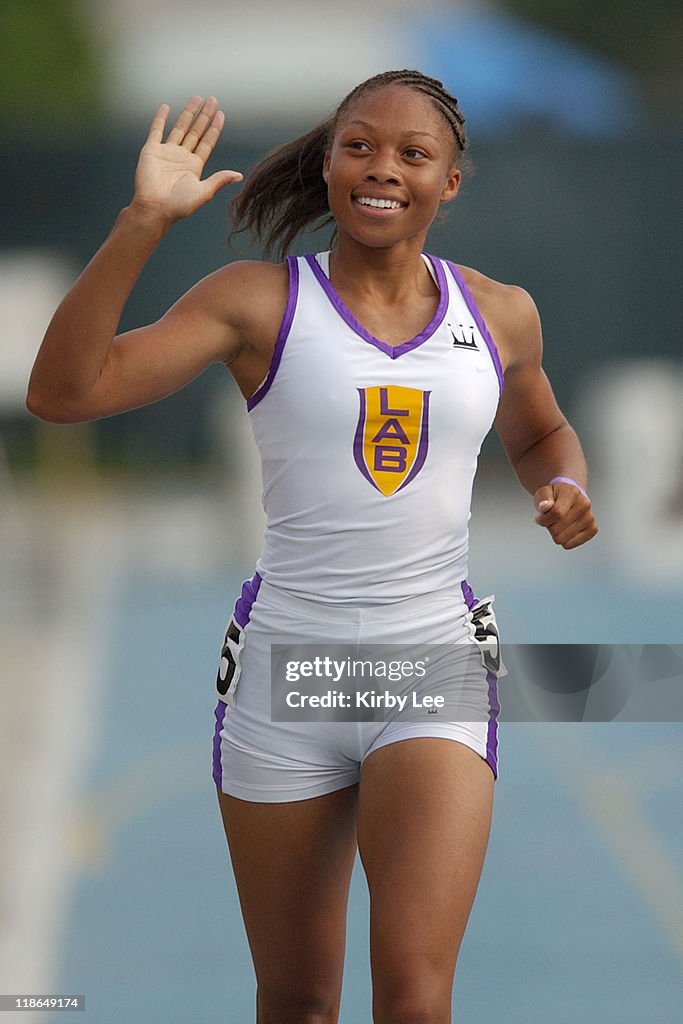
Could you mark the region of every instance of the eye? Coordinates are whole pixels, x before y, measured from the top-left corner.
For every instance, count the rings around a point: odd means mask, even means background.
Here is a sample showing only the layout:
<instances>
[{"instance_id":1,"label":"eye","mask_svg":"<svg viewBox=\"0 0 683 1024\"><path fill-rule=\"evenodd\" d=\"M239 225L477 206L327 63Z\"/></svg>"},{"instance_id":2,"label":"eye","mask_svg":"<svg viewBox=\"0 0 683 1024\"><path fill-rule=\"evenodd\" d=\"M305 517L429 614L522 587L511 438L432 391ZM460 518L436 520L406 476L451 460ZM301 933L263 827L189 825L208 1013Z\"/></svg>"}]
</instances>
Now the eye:
<instances>
[{"instance_id":1,"label":"eye","mask_svg":"<svg viewBox=\"0 0 683 1024\"><path fill-rule=\"evenodd\" d=\"M361 152L369 150L369 145L365 142L361 140L352 140L346 143L347 148L350 148Z\"/></svg>"},{"instance_id":2,"label":"eye","mask_svg":"<svg viewBox=\"0 0 683 1024\"><path fill-rule=\"evenodd\" d=\"M418 160L425 159L428 155L421 150L413 147L411 147L404 151L404 155L411 160Z\"/></svg>"}]
</instances>

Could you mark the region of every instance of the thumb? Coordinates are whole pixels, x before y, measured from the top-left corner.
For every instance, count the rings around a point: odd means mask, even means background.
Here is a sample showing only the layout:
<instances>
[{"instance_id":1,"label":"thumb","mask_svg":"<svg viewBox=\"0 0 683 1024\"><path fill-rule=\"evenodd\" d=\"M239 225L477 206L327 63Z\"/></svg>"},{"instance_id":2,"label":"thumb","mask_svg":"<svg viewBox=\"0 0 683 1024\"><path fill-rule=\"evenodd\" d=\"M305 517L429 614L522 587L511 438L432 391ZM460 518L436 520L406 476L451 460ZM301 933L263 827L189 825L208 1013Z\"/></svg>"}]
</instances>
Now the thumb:
<instances>
[{"instance_id":1,"label":"thumb","mask_svg":"<svg viewBox=\"0 0 683 1024\"><path fill-rule=\"evenodd\" d=\"M533 498L535 507L538 513L542 515L550 510L554 504L554 497L552 485L544 485L535 492Z\"/></svg>"},{"instance_id":2,"label":"thumb","mask_svg":"<svg viewBox=\"0 0 683 1024\"><path fill-rule=\"evenodd\" d=\"M203 183L207 199L211 199L223 188L229 184L241 182L244 177L240 172L225 170L216 172L206 179Z\"/></svg>"}]
</instances>

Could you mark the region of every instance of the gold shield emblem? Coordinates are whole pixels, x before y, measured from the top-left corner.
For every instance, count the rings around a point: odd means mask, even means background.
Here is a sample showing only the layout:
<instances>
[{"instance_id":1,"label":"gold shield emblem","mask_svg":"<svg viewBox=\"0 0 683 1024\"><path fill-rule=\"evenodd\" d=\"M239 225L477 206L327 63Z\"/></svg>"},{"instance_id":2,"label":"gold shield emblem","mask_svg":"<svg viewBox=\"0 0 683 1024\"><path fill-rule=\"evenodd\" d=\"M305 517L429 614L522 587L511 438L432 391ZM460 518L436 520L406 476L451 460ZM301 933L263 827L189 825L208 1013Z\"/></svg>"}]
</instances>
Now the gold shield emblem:
<instances>
[{"instance_id":1,"label":"gold shield emblem","mask_svg":"<svg viewBox=\"0 0 683 1024\"><path fill-rule=\"evenodd\" d=\"M390 496L407 485L419 472L426 458L428 446L429 391L393 385L359 388L360 406L359 418L354 441L354 458L359 469L368 482L385 496Z\"/></svg>"}]
</instances>

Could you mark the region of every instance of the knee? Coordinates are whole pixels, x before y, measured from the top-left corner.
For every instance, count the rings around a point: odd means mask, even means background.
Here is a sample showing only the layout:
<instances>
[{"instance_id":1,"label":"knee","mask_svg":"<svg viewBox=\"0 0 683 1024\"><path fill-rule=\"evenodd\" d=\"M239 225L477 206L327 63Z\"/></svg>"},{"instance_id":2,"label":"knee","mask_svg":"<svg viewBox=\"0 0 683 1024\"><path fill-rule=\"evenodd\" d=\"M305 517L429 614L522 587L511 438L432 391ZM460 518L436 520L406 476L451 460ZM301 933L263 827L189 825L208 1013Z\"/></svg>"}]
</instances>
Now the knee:
<instances>
[{"instance_id":1,"label":"knee","mask_svg":"<svg viewBox=\"0 0 683 1024\"><path fill-rule=\"evenodd\" d=\"M450 1007L446 1016L442 1010L428 1005L411 1003L403 1005L398 1005L393 1009L389 1010L388 1014L384 1014L380 1017L375 1016L374 1020L375 1024L450 1024Z\"/></svg>"},{"instance_id":2,"label":"knee","mask_svg":"<svg viewBox=\"0 0 683 1024\"><path fill-rule=\"evenodd\" d=\"M259 987L257 995L257 1024L338 1024L338 1001L314 994L297 994L290 991L264 991Z\"/></svg>"},{"instance_id":3,"label":"knee","mask_svg":"<svg viewBox=\"0 0 683 1024\"><path fill-rule=\"evenodd\" d=\"M321 1014L315 1010L300 1009L292 1010L282 1007L278 1009L267 1010L257 1018L257 1024L337 1024L338 1020L337 1014L330 1015L326 1013Z\"/></svg>"},{"instance_id":4,"label":"knee","mask_svg":"<svg viewBox=\"0 0 683 1024\"><path fill-rule=\"evenodd\" d=\"M420 993L415 992L401 995L387 1001L381 1006L375 1005L374 1024L451 1024L451 1006L450 999L440 998L432 993Z\"/></svg>"}]
</instances>

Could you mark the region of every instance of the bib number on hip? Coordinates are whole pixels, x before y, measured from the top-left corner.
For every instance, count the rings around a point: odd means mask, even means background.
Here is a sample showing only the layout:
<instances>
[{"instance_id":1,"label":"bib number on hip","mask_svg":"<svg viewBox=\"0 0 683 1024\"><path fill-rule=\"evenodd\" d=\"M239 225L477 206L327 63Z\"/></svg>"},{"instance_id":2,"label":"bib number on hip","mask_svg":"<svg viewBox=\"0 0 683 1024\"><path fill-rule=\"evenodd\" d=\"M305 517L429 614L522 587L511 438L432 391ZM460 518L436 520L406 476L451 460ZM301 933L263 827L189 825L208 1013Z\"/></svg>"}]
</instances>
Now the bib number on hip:
<instances>
[{"instance_id":1,"label":"bib number on hip","mask_svg":"<svg viewBox=\"0 0 683 1024\"><path fill-rule=\"evenodd\" d=\"M468 612L467 622L471 640L477 647L483 665L488 672L492 672L499 677L507 675L507 670L502 661L498 628L493 610L494 595L492 595L478 601Z\"/></svg>"},{"instance_id":2,"label":"bib number on hip","mask_svg":"<svg viewBox=\"0 0 683 1024\"><path fill-rule=\"evenodd\" d=\"M230 706L235 706L235 696L241 673L240 659L245 639L244 629L238 625L233 616L227 627L221 652L216 684L218 698Z\"/></svg>"}]
</instances>

